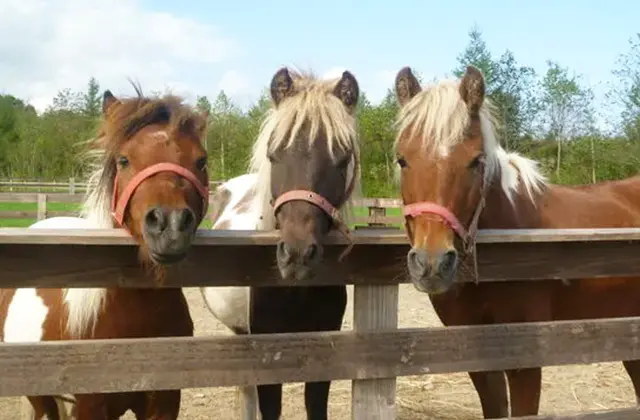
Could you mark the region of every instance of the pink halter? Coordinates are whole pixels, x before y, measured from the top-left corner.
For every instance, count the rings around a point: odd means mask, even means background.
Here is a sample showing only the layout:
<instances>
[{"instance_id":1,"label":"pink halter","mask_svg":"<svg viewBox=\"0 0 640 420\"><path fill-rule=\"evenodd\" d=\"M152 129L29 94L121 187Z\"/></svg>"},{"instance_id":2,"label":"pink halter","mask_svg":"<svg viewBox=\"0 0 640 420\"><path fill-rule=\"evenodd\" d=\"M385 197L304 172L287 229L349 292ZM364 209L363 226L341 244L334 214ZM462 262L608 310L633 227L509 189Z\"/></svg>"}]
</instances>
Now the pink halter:
<instances>
[{"instance_id":1,"label":"pink halter","mask_svg":"<svg viewBox=\"0 0 640 420\"><path fill-rule=\"evenodd\" d=\"M432 214L437 216L443 220L452 230L462 238L465 238L467 234L466 230L456 216L449 210L445 207L435 203L429 202L417 202L419 203L410 204L405 206L403 211L405 216L414 217L425 214Z\"/></svg>"},{"instance_id":2,"label":"pink halter","mask_svg":"<svg viewBox=\"0 0 640 420\"><path fill-rule=\"evenodd\" d=\"M333 220L335 220L340 217L338 209L333 206L330 202L320 195L312 191L304 190L291 190L280 195L275 201L273 205L274 213L284 204L291 201L305 201L315 205L321 209Z\"/></svg>"},{"instance_id":3,"label":"pink halter","mask_svg":"<svg viewBox=\"0 0 640 420\"><path fill-rule=\"evenodd\" d=\"M197 190L203 201L203 217L208 210L209 198L209 190L208 185L204 185L191 171L177 164L166 162L162 162L148 167L136 174L126 186L118 201L117 196L117 186L118 176L115 177L111 204L112 210L112 215L119 226L124 228L124 215L129 202L133 194L139 185L145 180L153 175L162 172L173 172L187 179Z\"/></svg>"}]
</instances>

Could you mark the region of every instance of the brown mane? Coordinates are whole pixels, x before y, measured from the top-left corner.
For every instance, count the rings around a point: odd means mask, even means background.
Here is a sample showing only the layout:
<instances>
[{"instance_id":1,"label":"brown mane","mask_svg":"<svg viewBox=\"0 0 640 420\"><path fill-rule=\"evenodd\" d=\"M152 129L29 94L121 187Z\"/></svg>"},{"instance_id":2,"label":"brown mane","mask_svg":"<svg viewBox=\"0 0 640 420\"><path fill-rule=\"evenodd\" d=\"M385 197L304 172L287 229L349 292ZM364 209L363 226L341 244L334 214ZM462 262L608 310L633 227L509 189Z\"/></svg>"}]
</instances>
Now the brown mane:
<instances>
[{"instance_id":1,"label":"brown mane","mask_svg":"<svg viewBox=\"0 0 640 420\"><path fill-rule=\"evenodd\" d=\"M106 140L102 147L112 150L117 148L145 127L154 124L169 124L168 131L178 131L184 134L194 134L200 131L206 124L207 118L192 107L184 103L183 99L170 93L160 97L148 97L144 95L140 87L134 84L137 96L119 100L118 106L108 112L108 118L103 119L103 123L99 130L99 137Z\"/></svg>"}]
</instances>

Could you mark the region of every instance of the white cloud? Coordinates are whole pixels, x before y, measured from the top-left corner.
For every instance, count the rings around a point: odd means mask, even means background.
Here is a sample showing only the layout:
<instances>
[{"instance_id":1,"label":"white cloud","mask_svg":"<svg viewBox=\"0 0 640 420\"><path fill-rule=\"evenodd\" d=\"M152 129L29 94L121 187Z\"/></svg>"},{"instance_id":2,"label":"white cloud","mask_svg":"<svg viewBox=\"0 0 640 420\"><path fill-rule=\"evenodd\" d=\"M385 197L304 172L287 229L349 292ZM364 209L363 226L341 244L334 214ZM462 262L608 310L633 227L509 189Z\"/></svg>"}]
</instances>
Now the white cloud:
<instances>
[{"instance_id":1,"label":"white cloud","mask_svg":"<svg viewBox=\"0 0 640 420\"><path fill-rule=\"evenodd\" d=\"M246 94L252 92L251 88L251 84L248 78L243 74L239 71L235 70L229 70L223 74L218 84L218 90L224 90L227 95L232 96L236 96Z\"/></svg>"},{"instance_id":2,"label":"white cloud","mask_svg":"<svg viewBox=\"0 0 640 420\"><path fill-rule=\"evenodd\" d=\"M343 75L341 74L348 68L337 66L335 66L326 71L322 76L323 79L330 79L339 78Z\"/></svg>"},{"instance_id":3,"label":"white cloud","mask_svg":"<svg viewBox=\"0 0 640 420\"><path fill-rule=\"evenodd\" d=\"M166 13L144 10L137 0L1 0L0 8L0 91L10 92L27 100L39 109L46 107L59 89L68 88L78 91L84 89L90 77L96 77L103 88L128 94L134 93L127 81L129 77L140 82L145 91L163 91L167 88L175 88L190 94L199 88L183 82L196 72L211 71L212 67L239 57L240 49L236 42L219 31L216 27Z\"/></svg>"}]
</instances>

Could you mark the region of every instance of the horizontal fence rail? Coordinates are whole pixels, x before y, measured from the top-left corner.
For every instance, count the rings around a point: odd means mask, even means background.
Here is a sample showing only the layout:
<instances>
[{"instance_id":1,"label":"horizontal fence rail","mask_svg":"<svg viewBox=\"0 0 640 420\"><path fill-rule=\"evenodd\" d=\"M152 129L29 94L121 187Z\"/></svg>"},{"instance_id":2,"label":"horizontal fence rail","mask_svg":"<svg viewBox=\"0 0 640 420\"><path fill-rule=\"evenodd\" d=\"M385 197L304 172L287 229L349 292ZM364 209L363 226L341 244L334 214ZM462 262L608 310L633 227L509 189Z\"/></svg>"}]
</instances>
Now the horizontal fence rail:
<instances>
[{"instance_id":1,"label":"horizontal fence rail","mask_svg":"<svg viewBox=\"0 0 640 420\"><path fill-rule=\"evenodd\" d=\"M129 391L348 379L353 381L352 419L395 419L395 378L400 376L619 361L640 359L640 317L590 320L403 329L397 329L398 284L407 282L405 263L409 247L405 232L366 228L353 232L354 248L341 264L335 260L347 243L343 236L331 233L326 241L324 269L331 269L331 275L319 275L301 285L284 282L275 270L274 261L279 232L199 230L188 260L168 270L163 287L216 286L296 286L354 284L354 331L200 337L64 341L37 343L3 343L0 348L0 396ZM479 282L577 280L584 278L637 276L640 271L640 228L630 229L492 230L479 231L477 247ZM135 242L122 229L62 230L0 228L0 287L160 287L145 280L140 270ZM561 419L622 420L639 417L636 409L556 416L537 416L528 419ZM477 280L461 273L458 282Z\"/></svg>"},{"instance_id":2,"label":"horizontal fence rail","mask_svg":"<svg viewBox=\"0 0 640 420\"><path fill-rule=\"evenodd\" d=\"M212 230L201 229L197 233L194 246L186 260L177 266L168 268L165 285L185 287L196 286L295 286L345 284L342 278L347 278L347 284L374 285L395 285L407 282L405 263L409 245L403 231L392 232L364 229L353 232L354 247L344 261L338 263L337 259L347 243L343 235L331 233L326 242L325 261L318 269L318 275L303 284L285 282L278 274L274 263L275 245L279 239L279 232ZM123 229L48 229L0 228L0 287L153 287L142 275L133 239ZM477 241L478 281L540 280L544 279L567 280L589 277L618 277L633 276L640 272L640 228L628 229L492 230L479 231ZM460 270L458 281L476 281L468 274L470 270ZM33 263L37 254L37 264ZM332 275L322 275L326 271Z\"/></svg>"},{"instance_id":3,"label":"horizontal fence rail","mask_svg":"<svg viewBox=\"0 0 640 420\"><path fill-rule=\"evenodd\" d=\"M508 369L640 359L640 317L600 320L549 322L476 326L441 327L353 333L348 331L183 338L121 339L44 342L35 344L5 344L0 347L0 396L82 392L104 392L152 390L349 379L374 379L413 375Z\"/></svg>"}]
</instances>

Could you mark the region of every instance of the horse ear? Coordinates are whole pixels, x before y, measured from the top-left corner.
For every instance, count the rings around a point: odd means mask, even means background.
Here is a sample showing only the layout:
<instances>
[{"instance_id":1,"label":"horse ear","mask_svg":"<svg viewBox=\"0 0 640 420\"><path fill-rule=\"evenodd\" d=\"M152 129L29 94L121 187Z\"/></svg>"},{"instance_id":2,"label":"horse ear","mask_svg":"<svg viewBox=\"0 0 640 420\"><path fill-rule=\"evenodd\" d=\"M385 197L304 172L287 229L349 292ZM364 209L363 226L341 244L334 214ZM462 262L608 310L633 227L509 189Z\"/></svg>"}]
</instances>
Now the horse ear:
<instances>
[{"instance_id":1,"label":"horse ear","mask_svg":"<svg viewBox=\"0 0 640 420\"><path fill-rule=\"evenodd\" d=\"M286 98L293 95L294 91L293 86L293 81L291 77L287 68L283 67L275 73L272 79L270 86L270 91L272 99L276 106L277 106Z\"/></svg>"},{"instance_id":2,"label":"horse ear","mask_svg":"<svg viewBox=\"0 0 640 420\"><path fill-rule=\"evenodd\" d=\"M344 71L340 79L337 83L333 90L333 94L338 97L341 101L349 110L351 113L355 108L359 98L359 88L358 83L354 75L348 71Z\"/></svg>"},{"instance_id":3,"label":"horse ear","mask_svg":"<svg viewBox=\"0 0 640 420\"><path fill-rule=\"evenodd\" d=\"M459 89L460 94L463 100L469 109L469 112L473 115L477 115L483 103L485 94L485 84L484 77L480 70L469 64L461 81Z\"/></svg>"},{"instance_id":4,"label":"horse ear","mask_svg":"<svg viewBox=\"0 0 640 420\"><path fill-rule=\"evenodd\" d=\"M397 100L401 107L407 103L422 90L419 82L412 72L411 68L407 66L402 68L397 74L395 81L395 91Z\"/></svg>"},{"instance_id":5,"label":"horse ear","mask_svg":"<svg viewBox=\"0 0 640 420\"><path fill-rule=\"evenodd\" d=\"M102 109L104 114L106 115L107 111L114 105L120 103L120 101L114 96L110 90L105 90L103 97Z\"/></svg>"}]
</instances>

